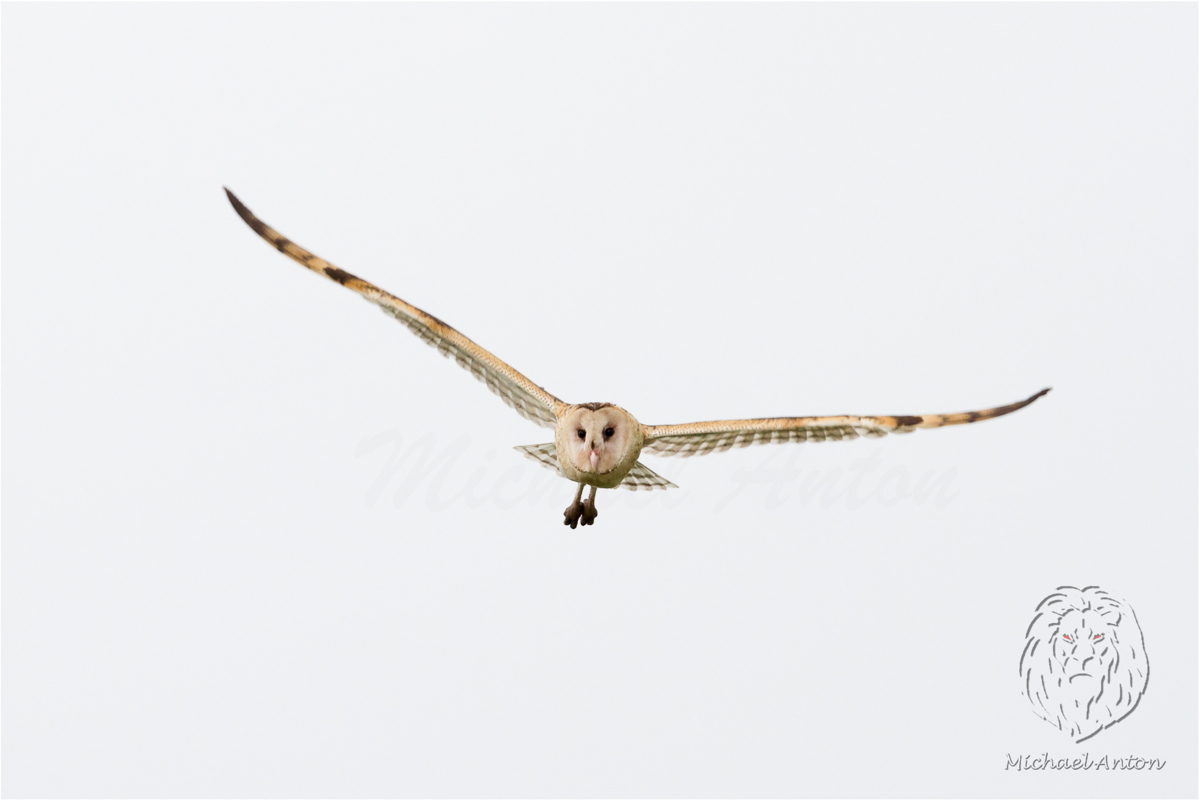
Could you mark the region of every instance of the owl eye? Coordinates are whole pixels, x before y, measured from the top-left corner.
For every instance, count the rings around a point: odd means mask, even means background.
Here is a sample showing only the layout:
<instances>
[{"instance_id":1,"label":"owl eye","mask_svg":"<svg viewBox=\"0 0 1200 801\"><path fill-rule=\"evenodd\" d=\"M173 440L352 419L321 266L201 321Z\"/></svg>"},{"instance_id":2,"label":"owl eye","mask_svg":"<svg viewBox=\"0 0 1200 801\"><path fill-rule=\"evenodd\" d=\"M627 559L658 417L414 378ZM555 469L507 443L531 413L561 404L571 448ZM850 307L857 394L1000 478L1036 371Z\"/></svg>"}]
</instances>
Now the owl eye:
<instances>
[{"instance_id":1,"label":"owl eye","mask_svg":"<svg viewBox=\"0 0 1200 801\"><path fill-rule=\"evenodd\" d=\"M605 438L609 438L613 436L615 430L611 427L609 427L604 430L603 435L604 433Z\"/></svg>"},{"instance_id":2,"label":"owl eye","mask_svg":"<svg viewBox=\"0 0 1200 801\"><path fill-rule=\"evenodd\" d=\"M581 429L577 429L577 434L578 438L582 440L586 438L586 434L585 430Z\"/></svg>"}]
</instances>

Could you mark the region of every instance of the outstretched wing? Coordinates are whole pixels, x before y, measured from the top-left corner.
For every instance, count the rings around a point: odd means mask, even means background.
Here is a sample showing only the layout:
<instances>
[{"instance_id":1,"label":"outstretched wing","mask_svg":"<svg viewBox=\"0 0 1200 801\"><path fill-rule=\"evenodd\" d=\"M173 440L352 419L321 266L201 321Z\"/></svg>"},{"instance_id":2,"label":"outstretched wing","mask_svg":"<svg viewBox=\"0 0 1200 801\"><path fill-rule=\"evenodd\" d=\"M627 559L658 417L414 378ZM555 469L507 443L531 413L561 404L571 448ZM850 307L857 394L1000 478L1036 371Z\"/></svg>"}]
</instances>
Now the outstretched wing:
<instances>
[{"instance_id":1,"label":"outstretched wing","mask_svg":"<svg viewBox=\"0 0 1200 801\"><path fill-rule=\"evenodd\" d=\"M556 411L566 404L447 324L366 281L340 269L295 244L259 220L233 193L226 189L229 200L242 219L258 234L278 250L314 272L356 292L398 320L424 341L468 370L506 403L524 417L546 427L556 427Z\"/></svg>"},{"instance_id":2,"label":"outstretched wing","mask_svg":"<svg viewBox=\"0 0 1200 801\"><path fill-rule=\"evenodd\" d=\"M643 450L665 456L693 456L757 444L853 439L859 436L881 437L889 433L906 433L918 428L932 428L976 422L1008 414L1024 407L1048 392L1048 387L1025 400L1004 406L978 411L938 415L861 417L857 416L803 417L715 421L686 424L644 427L645 444Z\"/></svg>"},{"instance_id":3,"label":"outstretched wing","mask_svg":"<svg viewBox=\"0 0 1200 801\"><path fill-rule=\"evenodd\" d=\"M634 466L618 486L623 489L636 491L678 488L675 484L659 475L640 462L636 462Z\"/></svg>"}]
</instances>

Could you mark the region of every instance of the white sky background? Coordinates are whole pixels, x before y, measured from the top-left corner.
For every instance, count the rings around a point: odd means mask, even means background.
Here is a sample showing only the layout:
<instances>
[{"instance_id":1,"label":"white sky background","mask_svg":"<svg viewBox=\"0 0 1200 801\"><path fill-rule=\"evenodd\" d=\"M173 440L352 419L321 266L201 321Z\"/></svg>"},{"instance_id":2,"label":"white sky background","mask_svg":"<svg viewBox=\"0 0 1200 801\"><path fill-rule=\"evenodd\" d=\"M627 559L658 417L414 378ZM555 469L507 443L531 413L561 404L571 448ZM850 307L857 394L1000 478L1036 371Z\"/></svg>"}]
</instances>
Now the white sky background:
<instances>
[{"instance_id":1,"label":"white sky background","mask_svg":"<svg viewBox=\"0 0 1200 801\"><path fill-rule=\"evenodd\" d=\"M3 17L3 792L10 796L1194 796L1197 791L1197 6L1077 4L771 5L5 5ZM953 412L1008 403L1052 385L1051 395L1003 420L873 441L752 449L690 460L644 459L683 488L668 494L601 492L597 526L570 532L560 522L573 488L510 449L552 439L368 304L272 251L228 207L222 184L295 242L446 320L567 401L615 401L649 424L744 416ZM1148 693L1133 716L1080 747L1034 716L1019 693L1017 665L1034 606L1060 584L1099 584L1137 610L1152 666ZM1005 754L1154 756L1168 765L1155 773L1005 772ZM422 441L443 461L414 475Z\"/></svg>"}]
</instances>

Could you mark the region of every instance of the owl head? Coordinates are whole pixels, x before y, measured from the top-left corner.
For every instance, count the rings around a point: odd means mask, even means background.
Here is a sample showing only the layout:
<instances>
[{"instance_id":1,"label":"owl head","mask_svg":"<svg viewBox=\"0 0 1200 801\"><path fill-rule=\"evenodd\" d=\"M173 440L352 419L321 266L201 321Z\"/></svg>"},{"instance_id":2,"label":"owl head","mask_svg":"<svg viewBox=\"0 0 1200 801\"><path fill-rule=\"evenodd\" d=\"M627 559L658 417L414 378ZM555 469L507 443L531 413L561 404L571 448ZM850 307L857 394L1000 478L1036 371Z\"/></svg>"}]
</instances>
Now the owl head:
<instances>
[{"instance_id":1,"label":"owl head","mask_svg":"<svg viewBox=\"0 0 1200 801\"><path fill-rule=\"evenodd\" d=\"M625 410L607 403L595 403L576 406L558 420L558 440L565 448L567 456L578 471L595 474L608 473L622 464L634 449L641 449L641 425Z\"/></svg>"}]
</instances>

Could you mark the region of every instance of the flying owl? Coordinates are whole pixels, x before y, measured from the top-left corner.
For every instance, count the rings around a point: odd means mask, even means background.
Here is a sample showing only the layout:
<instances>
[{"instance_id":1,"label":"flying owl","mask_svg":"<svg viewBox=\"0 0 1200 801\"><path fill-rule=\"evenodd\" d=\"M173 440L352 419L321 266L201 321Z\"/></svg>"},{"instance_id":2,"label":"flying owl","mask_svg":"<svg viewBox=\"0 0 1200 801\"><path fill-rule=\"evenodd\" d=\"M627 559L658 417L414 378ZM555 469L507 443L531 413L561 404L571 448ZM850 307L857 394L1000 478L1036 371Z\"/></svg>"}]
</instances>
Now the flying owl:
<instances>
[{"instance_id":1,"label":"flying owl","mask_svg":"<svg viewBox=\"0 0 1200 801\"><path fill-rule=\"evenodd\" d=\"M795 417L715 421L653 426L640 423L627 410L610 403L571 404L564 402L438 318L308 252L259 220L229 189L225 189L232 206L249 227L278 250L310 270L353 291L372 302L446 357L452 357L524 418L555 431L554 442L516 447L518 451L578 485L574 499L564 512L564 523L573 529L580 523L591 526L598 516L595 501L597 489L623 488L634 490L668 489L677 486L637 461L643 451L664 456L695 456L756 444L844 440L975 422L1004 415L1025 407L1050 390L1045 389L1024 400L994 408L963 413L911 416L851 416ZM584 487L592 487L586 501L582 501Z\"/></svg>"}]
</instances>

